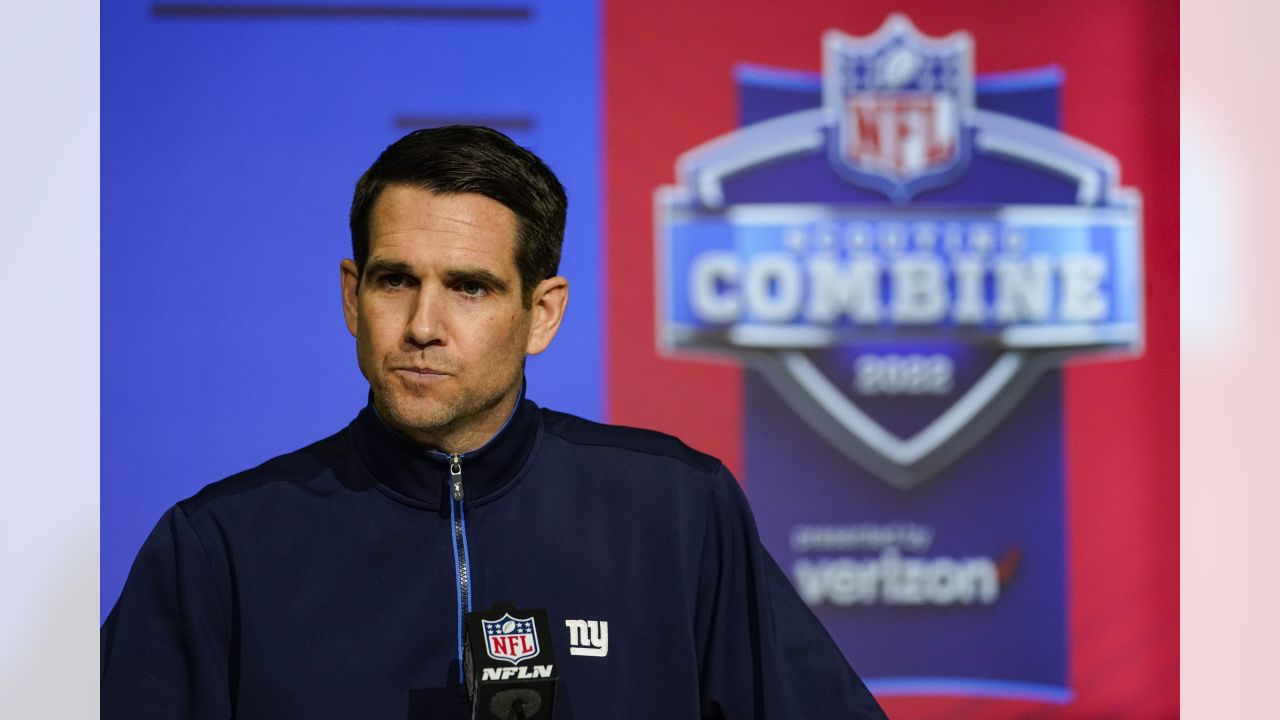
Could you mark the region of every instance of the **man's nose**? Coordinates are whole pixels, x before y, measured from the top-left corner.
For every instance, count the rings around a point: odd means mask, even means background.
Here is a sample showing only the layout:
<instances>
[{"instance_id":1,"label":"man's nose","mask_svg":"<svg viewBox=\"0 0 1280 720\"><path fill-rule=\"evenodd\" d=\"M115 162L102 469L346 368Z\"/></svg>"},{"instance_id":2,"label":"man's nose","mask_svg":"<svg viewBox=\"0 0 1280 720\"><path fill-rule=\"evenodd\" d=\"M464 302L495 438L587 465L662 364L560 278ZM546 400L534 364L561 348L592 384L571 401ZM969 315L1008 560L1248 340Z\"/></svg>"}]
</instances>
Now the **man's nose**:
<instances>
[{"instance_id":1,"label":"man's nose","mask_svg":"<svg viewBox=\"0 0 1280 720\"><path fill-rule=\"evenodd\" d=\"M446 313L444 293L440 289L424 285L417 294L405 330L405 343L417 347L443 344L445 340Z\"/></svg>"}]
</instances>

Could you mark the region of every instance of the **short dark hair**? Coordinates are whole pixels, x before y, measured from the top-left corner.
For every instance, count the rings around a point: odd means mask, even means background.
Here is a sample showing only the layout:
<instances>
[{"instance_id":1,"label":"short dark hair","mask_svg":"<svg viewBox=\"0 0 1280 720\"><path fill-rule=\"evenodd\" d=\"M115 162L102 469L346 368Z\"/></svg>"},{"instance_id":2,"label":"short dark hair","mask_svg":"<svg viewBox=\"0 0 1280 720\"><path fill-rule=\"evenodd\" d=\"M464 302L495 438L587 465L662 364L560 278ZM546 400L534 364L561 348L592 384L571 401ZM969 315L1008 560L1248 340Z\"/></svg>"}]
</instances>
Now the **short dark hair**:
<instances>
[{"instance_id":1,"label":"short dark hair","mask_svg":"<svg viewBox=\"0 0 1280 720\"><path fill-rule=\"evenodd\" d=\"M543 161L499 131L479 126L455 125L415 130L388 146L357 182L350 212L350 225L354 263L362 274L369 252L371 215L377 199L388 185L404 184L443 194L475 193L499 202L514 212L518 223L514 260L521 279L522 300L526 308L530 306L533 289L538 283L557 274L566 220L567 198L561 182Z\"/></svg>"}]
</instances>

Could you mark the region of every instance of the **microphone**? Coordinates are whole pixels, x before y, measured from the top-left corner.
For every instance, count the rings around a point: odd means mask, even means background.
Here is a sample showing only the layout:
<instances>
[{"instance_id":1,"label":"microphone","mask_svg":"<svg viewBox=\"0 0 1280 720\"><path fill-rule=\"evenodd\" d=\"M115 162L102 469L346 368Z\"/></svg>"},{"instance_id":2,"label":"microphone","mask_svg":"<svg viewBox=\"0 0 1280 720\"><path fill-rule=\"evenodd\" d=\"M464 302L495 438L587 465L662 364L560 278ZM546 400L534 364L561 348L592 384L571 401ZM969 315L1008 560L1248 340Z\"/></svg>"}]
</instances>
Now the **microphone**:
<instances>
[{"instance_id":1,"label":"microphone","mask_svg":"<svg viewBox=\"0 0 1280 720\"><path fill-rule=\"evenodd\" d=\"M554 662L554 653L546 613L543 609L518 610L509 605L500 604L489 610L468 613L464 641L464 671L472 709L471 720L552 720L558 675Z\"/></svg>"}]
</instances>

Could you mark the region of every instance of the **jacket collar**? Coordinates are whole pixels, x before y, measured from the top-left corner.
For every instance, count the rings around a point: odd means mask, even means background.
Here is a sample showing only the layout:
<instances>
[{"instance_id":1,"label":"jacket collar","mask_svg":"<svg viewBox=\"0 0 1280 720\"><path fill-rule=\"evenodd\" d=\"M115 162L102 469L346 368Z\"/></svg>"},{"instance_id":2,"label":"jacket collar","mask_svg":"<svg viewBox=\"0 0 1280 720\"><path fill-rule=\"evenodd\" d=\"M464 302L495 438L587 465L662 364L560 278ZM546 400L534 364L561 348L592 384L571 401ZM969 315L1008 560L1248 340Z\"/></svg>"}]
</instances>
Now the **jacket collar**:
<instances>
[{"instance_id":1,"label":"jacket collar","mask_svg":"<svg viewBox=\"0 0 1280 720\"><path fill-rule=\"evenodd\" d=\"M449 456L441 452L427 449L407 439L391 428L378 415L370 401L350 425L354 445L363 462L377 481L399 499L412 505L435 509L447 508L449 501ZM523 387L512 413L501 430L481 448L461 455L461 465L466 503L472 505L482 501L503 489L519 475L534 447L537 434L537 405L525 399Z\"/></svg>"}]
</instances>

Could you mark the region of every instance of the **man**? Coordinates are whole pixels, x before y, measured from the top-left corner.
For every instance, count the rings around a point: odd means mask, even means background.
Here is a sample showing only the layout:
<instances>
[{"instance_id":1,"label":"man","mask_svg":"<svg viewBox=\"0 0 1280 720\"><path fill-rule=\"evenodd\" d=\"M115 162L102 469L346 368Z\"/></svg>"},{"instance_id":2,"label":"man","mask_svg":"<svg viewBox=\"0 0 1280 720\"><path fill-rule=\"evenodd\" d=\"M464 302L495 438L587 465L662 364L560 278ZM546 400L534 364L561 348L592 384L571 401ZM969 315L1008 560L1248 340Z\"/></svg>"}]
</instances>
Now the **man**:
<instances>
[{"instance_id":1,"label":"man","mask_svg":"<svg viewBox=\"0 0 1280 720\"><path fill-rule=\"evenodd\" d=\"M543 162L492 129L451 127L413 132L388 148L358 182L351 210L353 258L341 262L343 308L370 391L370 403L348 427L318 443L217 483L171 508L147 540L103 629L103 716L107 718L462 718L466 711L461 665L464 614L503 602L547 609L559 674L556 718L778 718L883 717L881 710L759 542L749 509L736 482L719 461L654 432L601 425L538 407L524 397L524 358L548 348L565 313L569 282L557 274L566 210L564 189ZM574 641L591 652L567 652Z\"/></svg>"}]
</instances>

